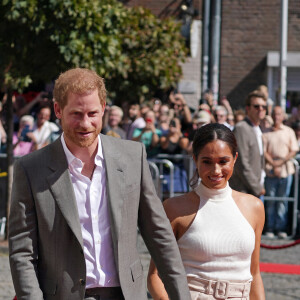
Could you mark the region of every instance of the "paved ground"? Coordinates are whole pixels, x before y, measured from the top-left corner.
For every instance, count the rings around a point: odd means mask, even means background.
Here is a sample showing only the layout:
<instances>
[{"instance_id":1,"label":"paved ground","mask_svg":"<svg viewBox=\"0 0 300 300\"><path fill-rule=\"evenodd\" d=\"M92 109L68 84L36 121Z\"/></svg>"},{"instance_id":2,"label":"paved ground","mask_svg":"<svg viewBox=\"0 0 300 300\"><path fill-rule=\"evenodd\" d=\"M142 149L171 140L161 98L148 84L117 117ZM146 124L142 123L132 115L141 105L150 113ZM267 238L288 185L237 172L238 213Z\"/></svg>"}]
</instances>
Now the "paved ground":
<instances>
[{"instance_id":1,"label":"paved ground","mask_svg":"<svg viewBox=\"0 0 300 300\"><path fill-rule=\"evenodd\" d=\"M266 300L300 300L300 275L273 274L269 273L262 273L262 275L266 292ZM14 295L14 291L11 279L9 268L7 250L7 243L0 243L0 300L12 300ZM300 264L300 244L293 247L280 250L272 250L261 248L261 261L264 262L280 263L285 264ZM149 255L145 246L141 239L138 239L138 246L141 256L141 260L144 268L145 277L146 276L149 264ZM272 245L277 244L282 244L292 242L290 241L273 241L263 240L262 242Z\"/></svg>"}]
</instances>

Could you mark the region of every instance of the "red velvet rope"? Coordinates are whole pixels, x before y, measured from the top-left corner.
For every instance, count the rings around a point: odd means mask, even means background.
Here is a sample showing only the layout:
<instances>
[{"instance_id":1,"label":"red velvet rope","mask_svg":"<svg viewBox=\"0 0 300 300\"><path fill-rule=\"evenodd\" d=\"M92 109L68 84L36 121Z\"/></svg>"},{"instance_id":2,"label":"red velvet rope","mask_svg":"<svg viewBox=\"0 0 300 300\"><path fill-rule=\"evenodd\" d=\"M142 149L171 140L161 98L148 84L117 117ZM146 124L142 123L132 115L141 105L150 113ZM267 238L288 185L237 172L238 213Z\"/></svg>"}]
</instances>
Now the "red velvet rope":
<instances>
[{"instance_id":1,"label":"red velvet rope","mask_svg":"<svg viewBox=\"0 0 300 300\"><path fill-rule=\"evenodd\" d=\"M274 245L260 244L261 248L264 248L274 250L282 249L291 247L296 245L300 243L300 239L296 240L294 242L282 245Z\"/></svg>"}]
</instances>

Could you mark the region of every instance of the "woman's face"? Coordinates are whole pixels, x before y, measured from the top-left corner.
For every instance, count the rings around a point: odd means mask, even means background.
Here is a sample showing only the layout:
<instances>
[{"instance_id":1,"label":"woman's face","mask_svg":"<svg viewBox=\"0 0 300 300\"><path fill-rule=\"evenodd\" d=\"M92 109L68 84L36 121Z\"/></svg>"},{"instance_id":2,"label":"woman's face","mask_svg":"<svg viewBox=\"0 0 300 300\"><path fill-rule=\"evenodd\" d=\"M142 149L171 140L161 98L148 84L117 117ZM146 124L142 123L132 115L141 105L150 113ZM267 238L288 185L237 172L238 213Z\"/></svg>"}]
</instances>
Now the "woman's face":
<instances>
[{"instance_id":1,"label":"woman's face","mask_svg":"<svg viewBox=\"0 0 300 300\"><path fill-rule=\"evenodd\" d=\"M198 171L199 176L203 184L207 187L213 189L218 189L225 188L233 172L233 169L237 156L233 157L231 149L226 142L219 140L215 140L205 145L202 149L198 155L197 159L194 158Z\"/></svg>"}]
</instances>

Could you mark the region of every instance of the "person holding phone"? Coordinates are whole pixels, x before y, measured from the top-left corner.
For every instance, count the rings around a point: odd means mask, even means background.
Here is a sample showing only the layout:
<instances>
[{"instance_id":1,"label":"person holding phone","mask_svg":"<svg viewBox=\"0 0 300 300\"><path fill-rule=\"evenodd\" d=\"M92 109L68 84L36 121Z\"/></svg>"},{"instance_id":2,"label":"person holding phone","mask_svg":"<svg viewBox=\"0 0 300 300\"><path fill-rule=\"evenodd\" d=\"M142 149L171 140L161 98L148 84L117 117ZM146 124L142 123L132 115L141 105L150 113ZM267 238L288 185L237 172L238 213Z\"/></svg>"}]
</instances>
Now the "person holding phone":
<instances>
[{"instance_id":1,"label":"person holding phone","mask_svg":"<svg viewBox=\"0 0 300 300\"><path fill-rule=\"evenodd\" d=\"M18 132L14 133L13 138L13 150L14 156L23 156L33 151L34 145L32 129L34 124L34 118L30 115L25 115L20 119L20 123Z\"/></svg>"},{"instance_id":2,"label":"person holding phone","mask_svg":"<svg viewBox=\"0 0 300 300\"><path fill-rule=\"evenodd\" d=\"M188 138L184 136L181 130L181 126L179 118L173 118L170 122L169 128L169 132L167 136L162 136L160 140L160 144L162 149L162 153L170 154L171 155L187 153L190 143ZM174 167L174 192L187 192L188 188L188 184L187 173L184 167L184 162L182 159L174 158L168 158L173 163ZM170 174L169 170L164 169L164 173L165 183L163 187L164 192L169 192Z\"/></svg>"},{"instance_id":3,"label":"person holding phone","mask_svg":"<svg viewBox=\"0 0 300 300\"><path fill-rule=\"evenodd\" d=\"M133 133L133 139L131 140L142 142L145 146L148 157L152 157L159 153L159 143L161 135L162 135L161 130L155 128L155 113L151 110L145 114L145 123L146 123L145 127L141 129L137 128Z\"/></svg>"}]
</instances>

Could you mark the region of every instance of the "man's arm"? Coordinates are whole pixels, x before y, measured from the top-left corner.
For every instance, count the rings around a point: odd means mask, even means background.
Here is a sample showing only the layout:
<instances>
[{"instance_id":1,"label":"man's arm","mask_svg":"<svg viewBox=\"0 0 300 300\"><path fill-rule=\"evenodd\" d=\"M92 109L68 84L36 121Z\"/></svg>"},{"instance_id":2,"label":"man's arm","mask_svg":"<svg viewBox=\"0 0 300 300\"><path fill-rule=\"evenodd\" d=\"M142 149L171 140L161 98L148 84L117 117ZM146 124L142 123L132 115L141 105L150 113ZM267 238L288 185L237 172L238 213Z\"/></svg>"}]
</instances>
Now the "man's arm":
<instances>
[{"instance_id":1,"label":"man's arm","mask_svg":"<svg viewBox=\"0 0 300 300\"><path fill-rule=\"evenodd\" d=\"M169 221L166 215L160 200L157 196L152 180L147 160L146 159L145 149L143 145L142 166L141 195L138 219L140 231L147 247L157 267L160 277L171 300L186 300L190 299L190 295L187 284L187 280L177 244Z\"/></svg>"},{"instance_id":2,"label":"man's arm","mask_svg":"<svg viewBox=\"0 0 300 300\"><path fill-rule=\"evenodd\" d=\"M37 226L36 213L28 176L20 161L16 161L14 168L14 177L12 191L12 198L9 221L9 251L10 265L14 286L18 299L22 300L43 299L43 294L39 286L37 275L37 263L38 257Z\"/></svg>"},{"instance_id":3,"label":"man's arm","mask_svg":"<svg viewBox=\"0 0 300 300\"><path fill-rule=\"evenodd\" d=\"M253 165L255 162L250 160L251 156L250 152L251 150L248 144L250 136L242 129L244 128L236 127L234 131L234 134L236 138L238 146L238 158L239 162L242 166L243 167L239 169L239 175L243 182L253 194L259 196L258 191L261 191L262 189L259 178L254 174L253 169ZM256 159L260 160L262 158L258 157Z\"/></svg>"}]
</instances>

